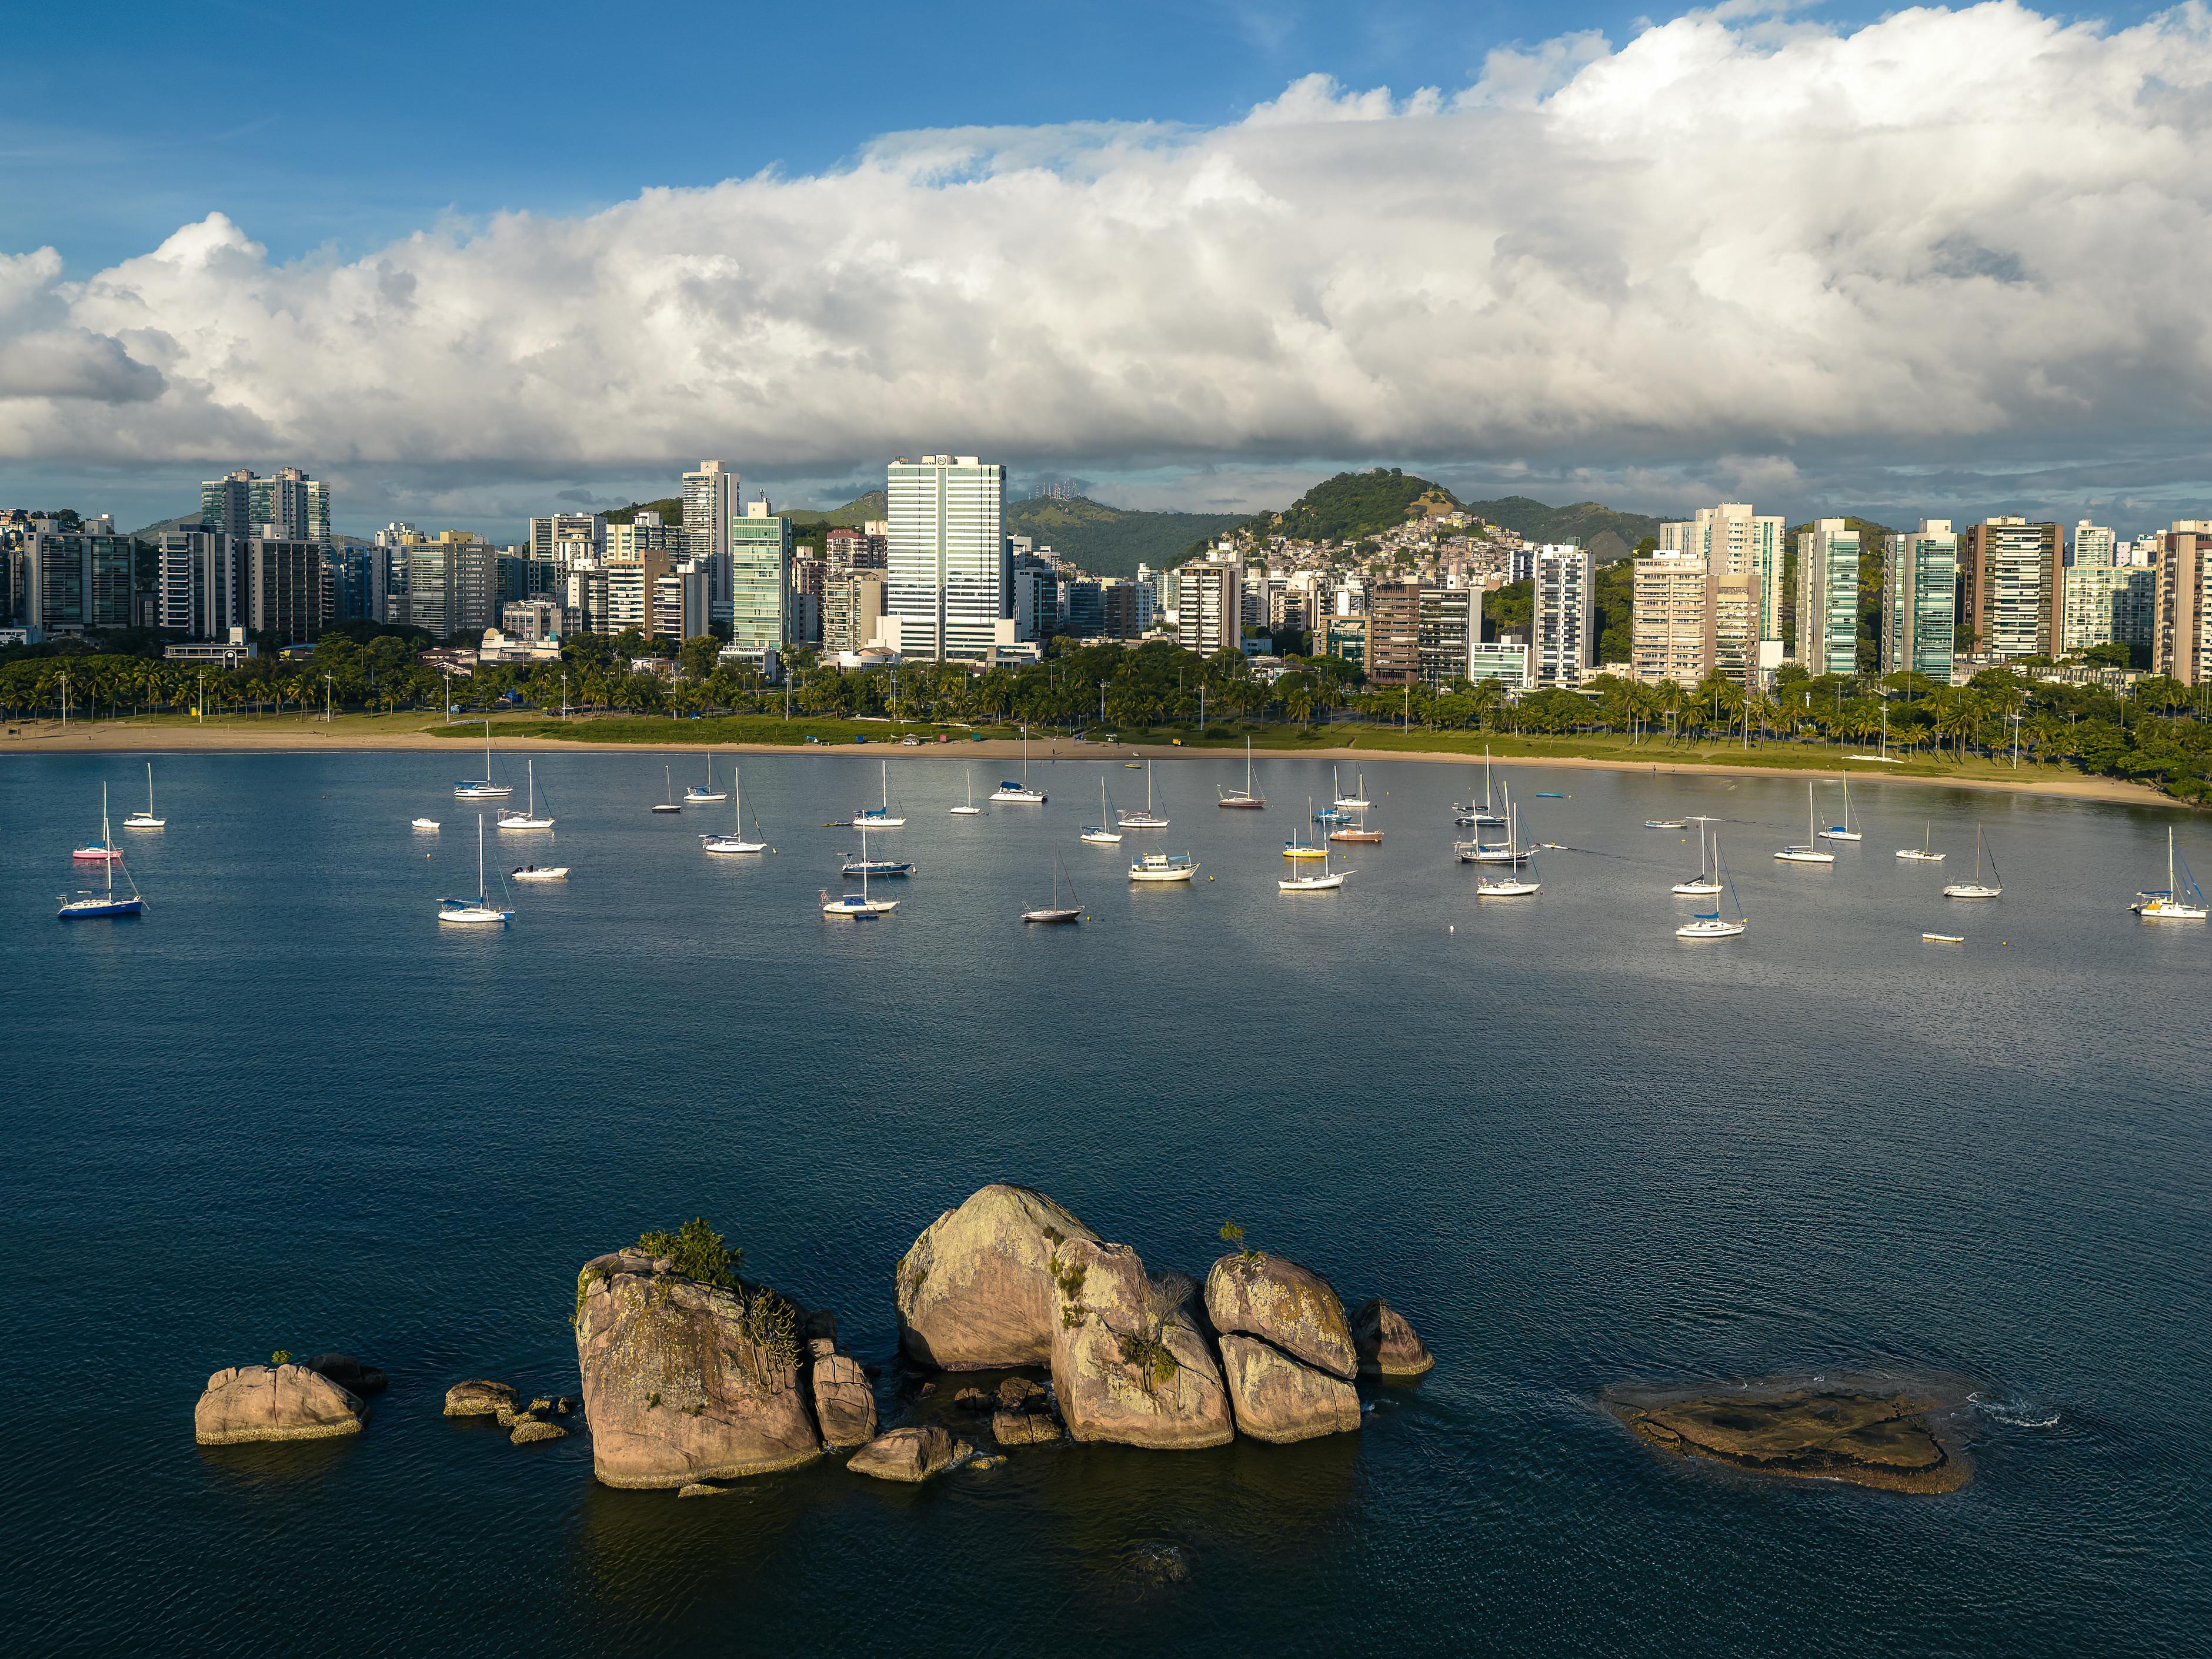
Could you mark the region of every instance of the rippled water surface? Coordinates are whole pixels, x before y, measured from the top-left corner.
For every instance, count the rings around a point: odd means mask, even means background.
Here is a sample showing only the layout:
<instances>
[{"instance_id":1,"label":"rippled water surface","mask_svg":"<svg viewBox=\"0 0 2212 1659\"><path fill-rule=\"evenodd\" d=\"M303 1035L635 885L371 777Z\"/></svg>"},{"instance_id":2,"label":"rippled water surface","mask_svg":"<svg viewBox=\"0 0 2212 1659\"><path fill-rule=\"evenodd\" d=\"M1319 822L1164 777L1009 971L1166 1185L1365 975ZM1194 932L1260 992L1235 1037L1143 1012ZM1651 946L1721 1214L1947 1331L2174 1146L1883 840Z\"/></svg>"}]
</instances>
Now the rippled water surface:
<instances>
[{"instance_id":1,"label":"rippled water surface","mask_svg":"<svg viewBox=\"0 0 2212 1659\"><path fill-rule=\"evenodd\" d=\"M1382 845L1351 848L1341 894L1279 896L1279 847L1330 783L1325 763L1262 761L1265 814L1212 807L1242 765L1188 760L1157 769L1170 829L1109 850L1079 844L1103 776L1128 805L1141 775L1064 755L1032 769L1050 804L948 817L1002 762L894 758L908 828L878 838L921 866L880 923L818 916L875 761L751 757L744 790L777 852L742 862L698 853L729 807L653 817L664 757L623 752L541 757L554 837L495 836L495 860L570 863L567 886L514 888L511 931L441 931L435 900L474 887L474 816L449 797L454 756L179 757L155 762L167 830L129 843L150 913L137 923L62 925L52 915L108 781L121 813L143 784L137 758L11 756L0 763L0 964L7 988L0 1220L19 1279L4 1354L11 1436L0 1474L1 1629L12 1652L646 1654L682 1650L1104 1654L1159 1652L2202 1653L2212 1620L2204 1437L2212 1165L2203 1083L2207 927L2140 923L2126 903L2162 877L2168 821L2212 878L2212 834L2169 813L1871 782L1855 791L1868 839L1825 871L1771 861L1804 827L1804 788L1790 781L1504 768L1545 854L1538 899L1480 904L1449 848L1464 769L1382 762L1364 773ZM827 1462L707 1504L595 1486L584 1438L526 1449L438 1413L444 1387L466 1375L572 1391L574 1273L586 1256L701 1212L746 1248L747 1270L837 1316L896 1414L890 1267L938 1212L999 1178L1037 1185L1158 1267L1204 1270L1221 1221L1408 1314L1440 1362L1420 1384L1376 1391L1358 1437L1179 1455L1063 1447L914 1490L862 1480ZM1972 1486L1941 1499L1752 1481L1657 1461L1593 1407L1607 1383L1834 1368L1962 1375L1982 1396ZM282 1348L353 1352L392 1376L362 1437L300 1447L196 1449L191 1407L207 1372ZM1695 845L1646 817L1715 813L1751 929L1730 943L1678 943ZM1131 888L1122 871L1140 840L1200 856L1190 889ZM1047 896L1057 847L1088 910L1078 929L1023 929L1016 915ZM2002 863L2003 898L1972 907L1936 896L1971 866L1978 818ZM1929 819L1946 865L1899 863Z\"/></svg>"}]
</instances>

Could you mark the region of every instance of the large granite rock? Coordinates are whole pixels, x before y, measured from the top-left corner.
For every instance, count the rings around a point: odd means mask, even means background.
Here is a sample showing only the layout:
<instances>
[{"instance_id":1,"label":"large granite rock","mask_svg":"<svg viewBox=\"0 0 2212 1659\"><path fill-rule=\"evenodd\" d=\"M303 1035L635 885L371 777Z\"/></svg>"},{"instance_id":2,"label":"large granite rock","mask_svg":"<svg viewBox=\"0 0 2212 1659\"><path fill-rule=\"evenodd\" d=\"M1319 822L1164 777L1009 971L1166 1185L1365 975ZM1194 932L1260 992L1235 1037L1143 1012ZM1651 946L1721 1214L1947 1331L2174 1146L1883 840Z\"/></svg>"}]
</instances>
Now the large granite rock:
<instances>
[{"instance_id":1,"label":"large granite rock","mask_svg":"<svg viewBox=\"0 0 2212 1659\"><path fill-rule=\"evenodd\" d=\"M890 1430L872 1440L850 1457L846 1467L852 1472L884 1480L912 1483L923 1481L974 1456L974 1448L941 1426L932 1425Z\"/></svg>"},{"instance_id":2,"label":"large granite rock","mask_svg":"<svg viewBox=\"0 0 2212 1659\"><path fill-rule=\"evenodd\" d=\"M1348 1321L1336 1293L1322 1275L1287 1260L1262 1252L1239 1252L1227 1254L1214 1263L1205 1285L1206 1311L1218 1334L1239 1333L1260 1337L1293 1358L1349 1382L1358 1374L1358 1358Z\"/></svg>"},{"instance_id":3,"label":"large granite rock","mask_svg":"<svg viewBox=\"0 0 2212 1659\"><path fill-rule=\"evenodd\" d=\"M1044 1364L1051 1356L1059 1301L1048 1264L1054 1251L1067 1241L1095 1242L1096 1235L1050 1198L1021 1187L996 1184L985 1187L929 1225L898 1264L894 1290L902 1346L910 1358L930 1367L954 1370L1009 1368Z\"/></svg>"},{"instance_id":4,"label":"large granite rock","mask_svg":"<svg viewBox=\"0 0 2212 1659\"><path fill-rule=\"evenodd\" d=\"M449 1418L485 1415L498 1417L503 1423L510 1422L517 1406L517 1393L511 1385L486 1379L470 1379L456 1383L447 1389L442 1413Z\"/></svg>"},{"instance_id":5,"label":"large granite rock","mask_svg":"<svg viewBox=\"0 0 2212 1659\"><path fill-rule=\"evenodd\" d=\"M817 1418L823 1445L833 1449L862 1445L876 1437L878 1418L872 1384L858 1360L833 1352L815 1356L810 1364L810 1380Z\"/></svg>"},{"instance_id":6,"label":"large granite rock","mask_svg":"<svg viewBox=\"0 0 2212 1659\"><path fill-rule=\"evenodd\" d=\"M802 1381L797 1310L765 1287L712 1285L675 1273L666 1260L630 1249L594 1259L580 1275L575 1330L585 1413L591 1425L595 1476L617 1487L668 1487L789 1468L821 1455Z\"/></svg>"},{"instance_id":7,"label":"large granite rock","mask_svg":"<svg viewBox=\"0 0 2212 1659\"><path fill-rule=\"evenodd\" d=\"M325 1438L357 1434L364 1425L365 1408L359 1397L307 1365L288 1364L225 1368L211 1375L193 1413L197 1443L206 1445Z\"/></svg>"},{"instance_id":8,"label":"large granite rock","mask_svg":"<svg viewBox=\"0 0 2212 1659\"><path fill-rule=\"evenodd\" d=\"M1194 1449L1226 1443L1235 1437L1229 1398L1190 1304L1191 1281L1176 1274L1154 1280L1130 1247L1071 1238L1060 1247L1051 1267L1058 1298L1051 1355L1054 1394L1072 1437L1079 1442L1104 1442L1162 1449Z\"/></svg>"},{"instance_id":9,"label":"large granite rock","mask_svg":"<svg viewBox=\"0 0 2212 1659\"><path fill-rule=\"evenodd\" d=\"M1292 1358L1259 1338L1231 1334L1220 1338L1222 1362L1239 1432L1266 1442L1287 1443L1358 1429L1361 1424L1358 1395L1352 1383Z\"/></svg>"},{"instance_id":10,"label":"large granite rock","mask_svg":"<svg viewBox=\"0 0 2212 1659\"><path fill-rule=\"evenodd\" d=\"M1352 1316L1352 1327L1360 1375L1386 1378L1412 1378L1424 1374L1434 1367L1433 1357L1402 1316L1380 1298L1364 1303Z\"/></svg>"}]
</instances>

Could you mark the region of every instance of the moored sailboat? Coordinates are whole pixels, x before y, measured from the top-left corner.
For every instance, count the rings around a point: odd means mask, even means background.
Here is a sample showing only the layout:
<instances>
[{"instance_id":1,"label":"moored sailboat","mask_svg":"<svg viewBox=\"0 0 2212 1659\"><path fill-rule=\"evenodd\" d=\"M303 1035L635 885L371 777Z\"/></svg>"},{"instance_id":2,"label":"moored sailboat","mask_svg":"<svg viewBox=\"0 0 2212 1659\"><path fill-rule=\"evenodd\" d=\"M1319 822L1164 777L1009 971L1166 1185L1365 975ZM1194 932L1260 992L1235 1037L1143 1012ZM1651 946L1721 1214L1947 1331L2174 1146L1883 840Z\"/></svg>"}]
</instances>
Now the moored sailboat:
<instances>
[{"instance_id":1,"label":"moored sailboat","mask_svg":"<svg viewBox=\"0 0 2212 1659\"><path fill-rule=\"evenodd\" d=\"M733 832L729 836L702 835L701 839L702 851L713 854L749 854L763 853L769 850L764 839L747 840L743 832L742 782L740 768L732 767L732 779L736 797L733 805Z\"/></svg>"},{"instance_id":2,"label":"moored sailboat","mask_svg":"<svg viewBox=\"0 0 2212 1659\"><path fill-rule=\"evenodd\" d=\"M479 812L479 893L475 898L447 897L441 900L437 920L442 924L472 926L505 926L513 920L513 911L489 906L486 885L484 825L483 815Z\"/></svg>"},{"instance_id":3,"label":"moored sailboat","mask_svg":"<svg viewBox=\"0 0 2212 1659\"><path fill-rule=\"evenodd\" d=\"M106 881L103 892L96 893L81 890L74 899L64 895L59 899L58 920L75 920L112 918L142 915L144 908L143 902L126 867L124 872L131 888L131 896L118 899L114 891L114 873L124 864L118 849L100 858ZM102 784L101 847L106 848L111 839L106 785Z\"/></svg>"},{"instance_id":4,"label":"moored sailboat","mask_svg":"<svg viewBox=\"0 0 2212 1659\"><path fill-rule=\"evenodd\" d=\"M155 812L152 769L150 761L146 763L148 793L147 807L142 811L132 811L123 822L123 828L131 830L153 830L165 828L166 820Z\"/></svg>"},{"instance_id":5,"label":"moored sailboat","mask_svg":"<svg viewBox=\"0 0 2212 1659\"><path fill-rule=\"evenodd\" d=\"M1976 869L1973 879L1947 885L1942 890L1944 896L1961 900L1994 899L2001 895L2002 888L1993 851L1987 854L1992 880L1985 884L1980 878L1985 848L1983 830L1978 823Z\"/></svg>"},{"instance_id":6,"label":"moored sailboat","mask_svg":"<svg viewBox=\"0 0 2212 1659\"><path fill-rule=\"evenodd\" d=\"M1004 780L989 798L993 802L1043 805L1048 798L1043 793L1029 787L1029 742L1027 728L1024 725L1022 729L1023 760L1021 781L1018 782Z\"/></svg>"},{"instance_id":7,"label":"moored sailboat","mask_svg":"<svg viewBox=\"0 0 2212 1659\"><path fill-rule=\"evenodd\" d=\"M535 808L534 758L526 763L528 780L526 811L521 813L507 813L498 819L496 827L502 831L529 831L550 830L554 826L553 817L538 816Z\"/></svg>"},{"instance_id":8,"label":"moored sailboat","mask_svg":"<svg viewBox=\"0 0 2212 1659\"><path fill-rule=\"evenodd\" d=\"M1021 918L1024 923L1056 924L1073 924L1080 921L1082 915L1081 906L1070 876L1067 883L1073 904L1064 907L1059 903L1058 889L1061 877L1066 873L1055 849L1051 900L1048 906L1025 910Z\"/></svg>"},{"instance_id":9,"label":"moored sailboat","mask_svg":"<svg viewBox=\"0 0 2212 1659\"><path fill-rule=\"evenodd\" d=\"M1255 792L1254 785L1251 741L1247 736L1247 775L1243 789L1223 790L1217 787L1218 805L1225 808L1255 810L1265 808L1266 799Z\"/></svg>"},{"instance_id":10,"label":"moored sailboat","mask_svg":"<svg viewBox=\"0 0 2212 1659\"><path fill-rule=\"evenodd\" d=\"M1815 805L1813 782L1808 781L1808 839L1805 844L1790 844L1773 855L1776 860L1799 863L1832 865L1835 862L1835 854L1816 848L1814 844Z\"/></svg>"},{"instance_id":11,"label":"moored sailboat","mask_svg":"<svg viewBox=\"0 0 2212 1659\"><path fill-rule=\"evenodd\" d=\"M1714 911L1695 915L1691 921L1676 927L1676 937L1692 940L1735 937L1744 933L1747 921L1721 854L1717 832L1712 842L1715 872L1723 878L1737 913L1733 920L1727 918L1717 901Z\"/></svg>"},{"instance_id":12,"label":"moored sailboat","mask_svg":"<svg viewBox=\"0 0 2212 1659\"><path fill-rule=\"evenodd\" d=\"M2136 914L2150 920L2206 920L2208 912L2205 896L2177 851L2173 828L2168 826L2169 883L2168 889L2141 891L2131 908Z\"/></svg>"},{"instance_id":13,"label":"moored sailboat","mask_svg":"<svg viewBox=\"0 0 2212 1659\"><path fill-rule=\"evenodd\" d=\"M503 799L511 796L511 787L495 783L492 777L492 744L491 724L488 718L485 721L485 750L484 776L481 779L459 781L454 784L453 793L456 799Z\"/></svg>"}]
</instances>

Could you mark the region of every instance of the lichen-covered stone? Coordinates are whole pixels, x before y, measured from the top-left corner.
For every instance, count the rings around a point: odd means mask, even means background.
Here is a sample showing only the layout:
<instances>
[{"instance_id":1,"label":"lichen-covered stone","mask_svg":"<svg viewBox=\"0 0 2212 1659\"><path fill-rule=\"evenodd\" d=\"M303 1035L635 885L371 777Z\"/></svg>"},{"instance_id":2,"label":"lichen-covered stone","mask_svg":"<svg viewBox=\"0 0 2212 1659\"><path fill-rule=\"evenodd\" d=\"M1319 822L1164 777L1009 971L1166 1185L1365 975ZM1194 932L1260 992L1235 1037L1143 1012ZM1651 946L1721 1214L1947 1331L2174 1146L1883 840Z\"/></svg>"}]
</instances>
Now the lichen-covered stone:
<instances>
[{"instance_id":1,"label":"lichen-covered stone","mask_svg":"<svg viewBox=\"0 0 2212 1659\"><path fill-rule=\"evenodd\" d=\"M1051 1358L1054 1391L1070 1435L1078 1442L1104 1442L1162 1449L1194 1449L1226 1443L1235 1437L1230 1402L1217 1365L1192 1316L1187 1278L1150 1279L1135 1251L1127 1246L1071 1239L1058 1249L1053 1268L1059 1300Z\"/></svg>"},{"instance_id":2,"label":"lichen-covered stone","mask_svg":"<svg viewBox=\"0 0 2212 1659\"><path fill-rule=\"evenodd\" d=\"M1223 1366L1240 1434L1266 1442L1289 1443L1359 1429L1361 1419L1357 1393L1352 1383L1292 1358L1259 1338L1231 1334L1219 1339Z\"/></svg>"},{"instance_id":3,"label":"lichen-covered stone","mask_svg":"<svg viewBox=\"0 0 2212 1659\"><path fill-rule=\"evenodd\" d=\"M861 1365L852 1358L833 1352L811 1359L809 1376L823 1443L830 1449L860 1446L874 1437L878 1430L878 1411L872 1385Z\"/></svg>"},{"instance_id":4,"label":"lichen-covered stone","mask_svg":"<svg viewBox=\"0 0 2212 1659\"><path fill-rule=\"evenodd\" d=\"M1096 1235L1053 1200L1024 1188L996 1183L982 1188L927 1227L897 1266L894 1291L902 1346L915 1361L945 1370L984 1370L1042 1364L1050 1358L1059 1304L1048 1262L1062 1241L1095 1241Z\"/></svg>"},{"instance_id":5,"label":"lichen-covered stone","mask_svg":"<svg viewBox=\"0 0 2212 1659\"><path fill-rule=\"evenodd\" d=\"M519 1445L566 1437L568 1432L565 1427L547 1419L532 1414L521 1416L514 1419L510 1437L512 1443Z\"/></svg>"},{"instance_id":6,"label":"lichen-covered stone","mask_svg":"<svg viewBox=\"0 0 2212 1659\"><path fill-rule=\"evenodd\" d=\"M194 1411L195 1440L205 1445L327 1438L360 1433L366 1409L358 1396L308 1366L289 1364L226 1368L211 1375Z\"/></svg>"},{"instance_id":7,"label":"lichen-covered stone","mask_svg":"<svg viewBox=\"0 0 2212 1659\"><path fill-rule=\"evenodd\" d=\"M1233 1252L1216 1261L1207 1277L1204 1297L1207 1315L1218 1334L1240 1333L1261 1337L1293 1358L1349 1382L1358 1374L1358 1356L1341 1300L1322 1275L1288 1260L1262 1252Z\"/></svg>"},{"instance_id":8,"label":"lichen-covered stone","mask_svg":"<svg viewBox=\"0 0 2212 1659\"><path fill-rule=\"evenodd\" d=\"M502 1417L510 1420L517 1405L517 1393L510 1385L486 1379L470 1379L453 1384L446 1394L443 1413L447 1417L489 1416Z\"/></svg>"},{"instance_id":9,"label":"lichen-covered stone","mask_svg":"<svg viewBox=\"0 0 2212 1659\"><path fill-rule=\"evenodd\" d=\"M846 1465L851 1472L887 1480L913 1483L922 1481L973 1457L975 1448L939 1425L930 1425L895 1429L877 1437L854 1454Z\"/></svg>"},{"instance_id":10,"label":"lichen-covered stone","mask_svg":"<svg viewBox=\"0 0 2212 1659\"><path fill-rule=\"evenodd\" d=\"M1062 1428L1055 1418L1045 1413L1017 1413L1002 1411L994 1414L992 1420L992 1431L994 1438L1002 1447L1057 1443L1062 1437Z\"/></svg>"},{"instance_id":11,"label":"lichen-covered stone","mask_svg":"<svg viewBox=\"0 0 2212 1659\"><path fill-rule=\"evenodd\" d=\"M1364 1304L1352 1316L1352 1327L1360 1375L1391 1379L1412 1378L1425 1374L1435 1365L1433 1357L1404 1317L1383 1300L1375 1299Z\"/></svg>"},{"instance_id":12,"label":"lichen-covered stone","mask_svg":"<svg viewBox=\"0 0 2212 1659\"><path fill-rule=\"evenodd\" d=\"M672 1487L793 1468L821 1455L801 1376L796 1309L762 1286L715 1286L675 1273L667 1260L630 1249L595 1259L580 1274L576 1340L585 1411L592 1428L594 1474L602 1483L617 1487Z\"/></svg>"}]
</instances>

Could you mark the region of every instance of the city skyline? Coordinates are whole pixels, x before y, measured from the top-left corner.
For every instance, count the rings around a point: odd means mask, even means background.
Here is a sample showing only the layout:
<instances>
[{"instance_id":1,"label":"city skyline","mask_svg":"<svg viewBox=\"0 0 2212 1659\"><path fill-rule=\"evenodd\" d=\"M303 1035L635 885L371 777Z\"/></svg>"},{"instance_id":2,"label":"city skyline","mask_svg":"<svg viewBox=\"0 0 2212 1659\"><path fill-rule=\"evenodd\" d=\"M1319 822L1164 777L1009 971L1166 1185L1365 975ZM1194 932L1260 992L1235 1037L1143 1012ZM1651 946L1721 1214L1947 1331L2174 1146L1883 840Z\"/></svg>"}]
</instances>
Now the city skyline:
<instances>
[{"instance_id":1,"label":"city skyline","mask_svg":"<svg viewBox=\"0 0 2212 1659\"><path fill-rule=\"evenodd\" d=\"M1401 463L1471 496L1520 493L1680 515L1699 501L1758 495L1796 520L1857 512L1899 527L1929 517L2093 517L2133 532L2194 514L2204 422L2188 354L2159 343L2201 333L2197 295L2155 277L2166 249L2193 242L2199 140L2154 93L2212 82L2212 24L2124 6L2079 22L1997 3L1954 12L1698 12L1650 24L1601 5L1561 22L1516 6L1459 23L1402 7L1367 31L1291 19L1265 46L1211 12L1195 22L1194 61L1148 92L1113 54L1050 91L1027 85L980 127L971 84L847 107L791 155L741 134L707 164L625 150L629 184L566 198L545 173L501 174L476 138L416 181L450 191L435 213L382 199L339 224L328 201L284 212L261 174L210 163L102 229L59 212L60 182L19 185L0 270L0 484L20 503L112 511L126 526L185 511L188 485L235 455L285 458L332 482L346 532L400 518L498 532L532 514L647 499L665 455L725 453L782 501L831 505L895 454L950 449L1000 457L1012 482L1074 473L1115 503L1246 510L1283 502L1340 467ZM149 165L89 143L49 178ZM59 52L68 27L42 20L30 52Z\"/></svg>"}]
</instances>

